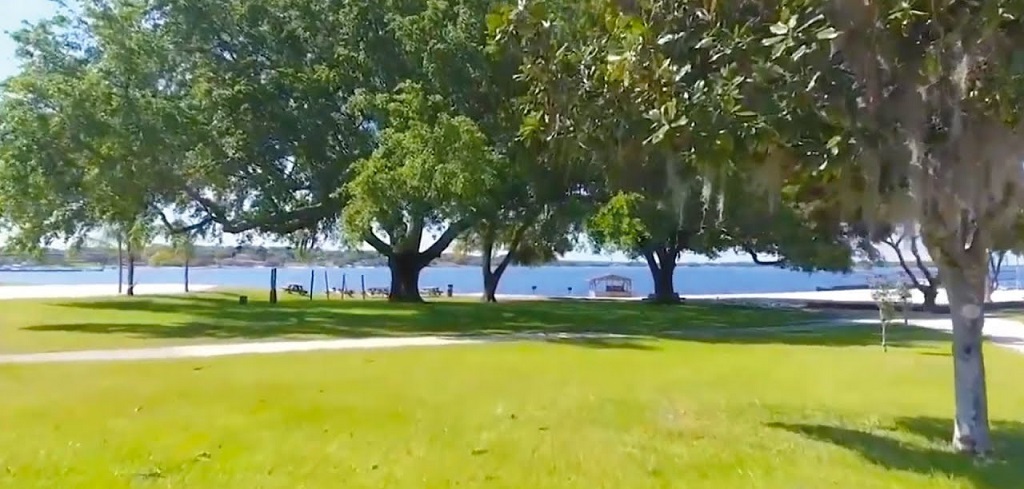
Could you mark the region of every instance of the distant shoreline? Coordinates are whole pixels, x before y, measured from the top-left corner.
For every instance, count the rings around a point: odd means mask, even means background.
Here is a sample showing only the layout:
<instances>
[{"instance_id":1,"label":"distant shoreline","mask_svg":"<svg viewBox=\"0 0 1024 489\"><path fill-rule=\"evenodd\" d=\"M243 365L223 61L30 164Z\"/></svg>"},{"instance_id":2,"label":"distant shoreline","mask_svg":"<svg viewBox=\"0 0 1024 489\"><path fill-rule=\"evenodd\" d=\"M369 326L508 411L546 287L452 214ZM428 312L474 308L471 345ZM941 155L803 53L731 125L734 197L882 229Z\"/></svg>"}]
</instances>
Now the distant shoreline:
<instances>
[{"instance_id":1,"label":"distant shoreline","mask_svg":"<svg viewBox=\"0 0 1024 489\"><path fill-rule=\"evenodd\" d=\"M346 264L290 262L278 265L249 263L245 264L214 264L192 265L191 269L305 269L316 268L387 269L387 264ZM103 265L95 263L80 263L46 265L24 264L19 268L9 267L0 267L0 272L21 273L62 273L95 272L117 268L117 264L107 264ZM534 266L512 266L518 268L534 268L538 267L555 268L610 268L615 267L646 268L647 264L639 261L623 262L560 261ZM749 268L753 269L776 268L747 262L681 262L676 265L681 268ZM479 268L480 264L466 264L450 262L438 262L429 266L436 268ZM869 265L857 264L851 270L862 271L874 268L899 268L899 263L887 263ZM179 264L164 264L154 265L139 263L135 267L155 269L164 268L170 269L185 268ZM934 265L925 262L925 266L934 267Z\"/></svg>"}]
</instances>

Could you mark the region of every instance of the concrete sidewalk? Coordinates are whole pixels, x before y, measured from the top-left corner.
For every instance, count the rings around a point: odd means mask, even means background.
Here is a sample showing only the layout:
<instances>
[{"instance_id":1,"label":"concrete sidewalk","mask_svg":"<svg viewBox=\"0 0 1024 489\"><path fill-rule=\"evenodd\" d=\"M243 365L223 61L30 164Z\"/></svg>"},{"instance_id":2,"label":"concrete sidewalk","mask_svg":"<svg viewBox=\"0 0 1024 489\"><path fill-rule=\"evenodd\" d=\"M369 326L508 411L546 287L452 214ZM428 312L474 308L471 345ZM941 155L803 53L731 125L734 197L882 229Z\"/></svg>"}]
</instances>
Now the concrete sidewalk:
<instances>
[{"instance_id":1,"label":"concrete sidewalk","mask_svg":"<svg viewBox=\"0 0 1024 489\"><path fill-rule=\"evenodd\" d=\"M644 340L650 336L602 333L523 332L483 336L434 336L378 337L347 339L280 341L206 344L126 349L90 350L13 354L0 354L0 364L152 360L190 358L202 358L251 354L265 354L318 351L464 345L521 341L623 340ZM817 329L852 326L853 322L846 320L826 320L819 322L795 324L788 326L745 328L698 328L682 331L665 331L659 334L664 337L677 337L681 339L694 336L799 332Z\"/></svg>"},{"instance_id":2,"label":"concrete sidewalk","mask_svg":"<svg viewBox=\"0 0 1024 489\"><path fill-rule=\"evenodd\" d=\"M998 346L1008 348L1024 355L1024 323L1009 319L994 317L985 317L984 335L987 339ZM933 319L911 319L910 324L918 327L952 333L952 324L951 319L935 318ZM851 322L862 324L879 324L876 319L856 319Z\"/></svg>"},{"instance_id":3,"label":"concrete sidewalk","mask_svg":"<svg viewBox=\"0 0 1024 489\"><path fill-rule=\"evenodd\" d=\"M144 348L100 350L69 351L21 354L0 354L0 364L49 363L107 361L124 361L193 358L204 358L248 354L264 354L336 350L369 349L382 349L402 347L431 346L440 346L485 343L487 339L462 339L429 336L425 337L379 338L290 341L192 345Z\"/></svg>"},{"instance_id":4,"label":"concrete sidewalk","mask_svg":"<svg viewBox=\"0 0 1024 489\"><path fill-rule=\"evenodd\" d=\"M57 285L10 285L0 286L0 300L33 299L49 299L105 297L115 297L119 295L116 284L61 284ZM134 291L136 295L167 295L184 294L184 286L180 283L156 283L152 284L137 284ZM203 292L212 290L216 286L203 284L190 284L190 292Z\"/></svg>"}]
</instances>

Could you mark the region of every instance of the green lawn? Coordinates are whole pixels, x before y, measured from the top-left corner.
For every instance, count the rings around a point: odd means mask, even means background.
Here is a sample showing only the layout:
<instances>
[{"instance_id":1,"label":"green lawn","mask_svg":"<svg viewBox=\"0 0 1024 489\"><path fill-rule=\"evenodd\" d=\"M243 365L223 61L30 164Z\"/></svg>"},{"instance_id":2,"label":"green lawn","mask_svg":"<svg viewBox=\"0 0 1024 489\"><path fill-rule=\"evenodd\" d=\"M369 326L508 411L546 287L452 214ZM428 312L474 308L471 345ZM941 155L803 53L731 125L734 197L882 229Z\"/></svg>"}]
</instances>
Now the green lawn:
<instances>
[{"instance_id":1,"label":"green lawn","mask_svg":"<svg viewBox=\"0 0 1024 489\"><path fill-rule=\"evenodd\" d=\"M999 459L981 467L946 450L952 402L947 338L920 330L900 330L889 353L882 352L873 329L843 329L825 333L724 335L718 338L581 344L505 343L491 345L104 364L0 366L0 396L3 400L0 437L0 488L188 488L192 489L311 488L687 488L1013 488L1024 482L1024 390L1020 389L1024 358L1002 349L988 348L991 402Z\"/></svg>"},{"instance_id":2,"label":"green lawn","mask_svg":"<svg viewBox=\"0 0 1024 489\"><path fill-rule=\"evenodd\" d=\"M620 302L563 301L512 302L497 304L450 300L422 305L397 305L378 300L324 300L321 296L312 301L289 296L275 307L266 302L266 292L251 292L252 302L245 306L237 304L237 293L214 292L187 296L145 297L108 299L0 301L0 352L48 351L213 342L436 334L497 334L526 331L598 332L607 331L654 335L668 331L700 328L777 326L807 321L816 317L804 312L690 305L666 306Z\"/></svg>"}]
</instances>

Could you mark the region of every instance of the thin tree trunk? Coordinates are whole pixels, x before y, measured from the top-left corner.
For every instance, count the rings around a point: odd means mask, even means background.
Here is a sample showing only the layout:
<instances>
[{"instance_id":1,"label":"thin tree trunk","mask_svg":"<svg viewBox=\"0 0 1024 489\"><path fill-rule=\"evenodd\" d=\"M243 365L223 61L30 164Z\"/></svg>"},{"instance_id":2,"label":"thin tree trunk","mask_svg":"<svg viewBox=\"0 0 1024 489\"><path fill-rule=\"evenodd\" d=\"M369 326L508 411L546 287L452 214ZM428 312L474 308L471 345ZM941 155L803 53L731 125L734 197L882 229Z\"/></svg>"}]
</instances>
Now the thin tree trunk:
<instances>
[{"instance_id":1,"label":"thin tree trunk","mask_svg":"<svg viewBox=\"0 0 1024 489\"><path fill-rule=\"evenodd\" d=\"M954 423L953 445L958 451L983 456L991 451L991 443L988 414L986 378L983 353L984 297L987 279L987 254L974 250L966 250L959 266L944 265L940 259L941 276L949 298L950 311L953 327L952 355L954 363L955 416Z\"/></svg>"},{"instance_id":2,"label":"thin tree trunk","mask_svg":"<svg viewBox=\"0 0 1024 489\"><path fill-rule=\"evenodd\" d=\"M484 271L484 293L485 301L493 303L497 302L496 297L498 286L503 275L512 261L514 250L510 249L495 269L492 272L489 267Z\"/></svg>"},{"instance_id":3,"label":"thin tree trunk","mask_svg":"<svg viewBox=\"0 0 1024 489\"><path fill-rule=\"evenodd\" d=\"M493 238L485 240L482 251L483 255L483 261L482 265L484 289L483 297L483 301L492 303L496 303L496 292L502 276L512 261L522 240L522 236L529 224L523 224L514 234L507 251L500 261L497 267L492 269L493 260L494 242Z\"/></svg>"},{"instance_id":4,"label":"thin tree trunk","mask_svg":"<svg viewBox=\"0 0 1024 489\"><path fill-rule=\"evenodd\" d=\"M999 287L999 277L1007 253L1006 251L990 252L988 265L990 271L988 283L985 296L986 302L992 302L992 295Z\"/></svg>"},{"instance_id":5,"label":"thin tree trunk","mask_svg":"<svg viewBox=\"0 0 1024 489\"><path fill-rule=\"evenodd\" d=\"M481 248L482 258L481 268L483 281L483 288L482 301L489 303L496 303L496 291L498 279L492 269L493 254L494 248L494 240L493 233L488 233L484 232L483 241Z\"/></svg>"},{"instance_id":6,"label":"thin tree trunk","mask_svg":"<svg viewBox=\"0 0 1024 489\"><path fill-rule=\"evenodd\" d=\"M118 256L118 293L119 295L123 293L123 287L124 277L123 270L124 266L123 247L123 242L119 237L117 242Z\"/></svg>"},{"instance_id":7,"label":"thin tree trunk","mask_svg":"<svg viewBox=\"0 0 1024 489\"><path fill-rule=\"evenodd\" d=\"M190 261L188 256L186 254L184 261L184 290L187 294L189 291L189 283Z\"/></svg>"},{"instance_id":8,"label":"thin tree trunk","mask_svg":"<svg viewBox=\"0 0 1024 489\"><path fill-rule=\"evenodd\" d=\"M127 296L134 296L135 276L135 261L134 250L130 242L127 246L127 257L128 261L127 268Z\"/></svg>"},{"instance_id":9,"label":"thin tree trunk","mask_svg":"<svg viewBox=\"0 0 1024 489\"><path fill-rule=\"evenodd\" d=\"M392 253L388 258L388 264L391 274L391 283L388 300L394 302L423 302L419 290L419 280L420 274L426 263L421 253L415 252Z\"/></svg>"},{"instance_id":10,"label":"thin tree trunk","mask_svg":"<svg viewBox=\"0 0 1024 489\"><path fill-rule=\"evenodd\" d=\"M483 297L482 298L484 302L493 303L497 303L496 292L500 277L494 272L488 270L484 270L484 275L483 279L484 287Z\"/></svg>"}]
</instances>

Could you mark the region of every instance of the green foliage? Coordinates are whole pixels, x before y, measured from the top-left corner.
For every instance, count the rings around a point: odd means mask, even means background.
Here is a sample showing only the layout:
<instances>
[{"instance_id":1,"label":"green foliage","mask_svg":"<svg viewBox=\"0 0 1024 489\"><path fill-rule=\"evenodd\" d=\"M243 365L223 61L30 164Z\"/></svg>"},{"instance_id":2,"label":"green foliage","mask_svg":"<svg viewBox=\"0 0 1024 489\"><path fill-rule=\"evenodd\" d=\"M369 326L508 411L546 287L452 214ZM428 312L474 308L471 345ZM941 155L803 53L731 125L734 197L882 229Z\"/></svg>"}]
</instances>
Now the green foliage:
<instances>
[{"instance_id":1,"label":"green foliage","mask_svg":"<svg viewBox=\"0 0 1024 489\"><path fill-rule=\"evenodd\" d=\"M22 71L7 81L0 113L0 195L5 223L15 231L13 245L27 250L57 238L79 244L87 233L108 224L126 228L149 224L158 208L172 201L178 174L168 135L177 131L175 100L158 92L156 82L163 57L154 47L143 49L152 39L144 34L145 10L134 2L119 2L116 11L91 2L83 6L83 19L89 23L87 28L62 16L24 29L14 35L25 63Z\"/></svg>"},{"instance_id":2,"label":"green foliage","mask_svg":"<svg viewBox=\"0 0 1024 489\"><path fill-rule=\"evenodd\" d=\"M382 115L377 148L371 156L355 165L353 179L345 188L348 204L345 215L345 228L353 236L363 238L369 232L380 230L389 236L394 247L418 252L423 229L442 227L446 224L472 221L487 204L487 198L501 177L503 159L495 154L491 146L474 122L468 117L446 113L440 99L429 98L415 85L406 85L394 93L377 97L376 106Z\"/></svg>"},{"instance_id":3,"label":"green foliage","mask_svg":"<svg viewBox=\"0 0 1024 489\"><path fill-rule=\"evenodd\" d=\"M613 197L588 220L588 229L596 245L600 248L610 248L635 253L641 248L642 244L652 239L651 234L640 215L644 197L635 193L619 193Z\"/></svg>"},{"instance_id":4,"label":"green foliage","mask_svg":"<svg viewBox=\"0 0 1024 489\"><path fill-rule=\"evenodd\" d=\"M840 201L830 201L827 223L821 211L811 225L804 222L809 203L823 198L779 191L786 186L801 188L823 164L836 158L844 141L841 130L821 112L822 102L804 95L807 91L835 84L837 78L818 74L800 78L818 69L809 60L827 59L834 33L812 2L795 2L780 12L748 2L721 4L701 2L620 2L596 0L585 2L542 1L525 3L506 12L506 23L493 22L499 41L517 46L525 53L521 76L532 84L527 99L531 107L522 126L525 136L557 141L595 161L604 177L598 186L606 207L591 219L588 228L595 242L637 255L650 246L712 255L729 246L783 257L784 264L801 268L846 269L852 249L845 233L838 225ZM781 233L766 229L768 221L786 227Z\"/></svg>"}]
</instances>

